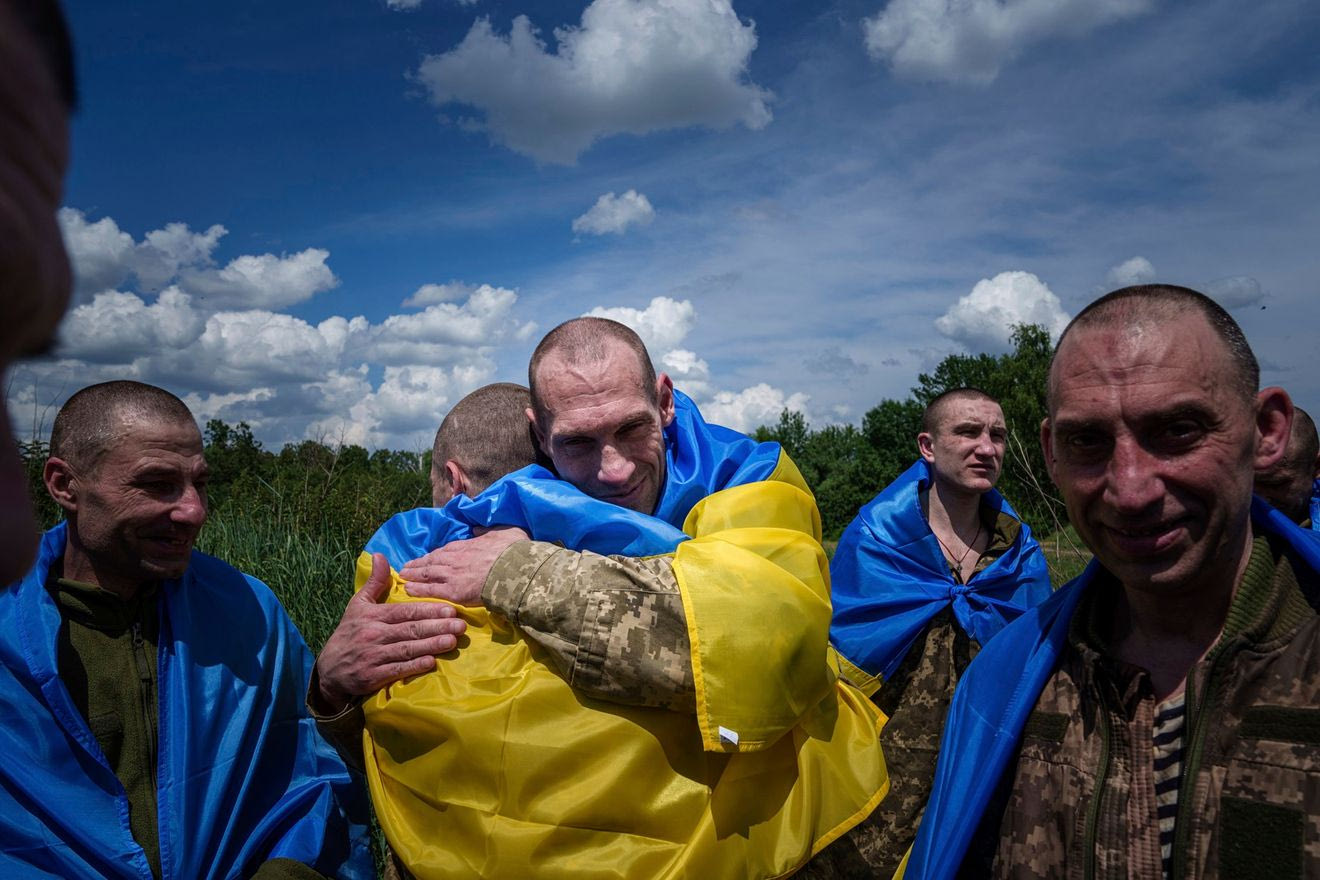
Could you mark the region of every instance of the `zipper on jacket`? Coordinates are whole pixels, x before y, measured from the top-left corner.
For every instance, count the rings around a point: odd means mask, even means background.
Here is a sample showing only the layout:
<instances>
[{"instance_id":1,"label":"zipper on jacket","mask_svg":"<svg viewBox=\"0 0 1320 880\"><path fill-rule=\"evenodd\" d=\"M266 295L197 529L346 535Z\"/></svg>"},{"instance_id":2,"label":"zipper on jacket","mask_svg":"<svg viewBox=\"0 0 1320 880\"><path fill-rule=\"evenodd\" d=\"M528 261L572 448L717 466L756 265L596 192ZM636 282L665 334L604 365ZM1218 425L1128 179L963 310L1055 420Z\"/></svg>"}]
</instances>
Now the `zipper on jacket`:
<instances>
[{"instance_id":1,"label":"zipper on jacket","mask_svg":"<svg viewBox=\"0 0 1320 880\"><path fill-rule=\"evenodd\" d=\"M1109 711L1101 697L1099 703L1101 751L1094 793L1087 811L1083 849L1084 857L1083 874L1084 880L1094 880L1096 873L1096 848L1097 828L1105 793L1111 755L1111 725Z\"/></svg>"},{"instance_id":2,"label":"zipper on jacket","mask_svg":"<svg viewBox=\"0 0 1320 880\"><path fill-rule=\"evenodd\" d=\"M133 656L139 679L140 710L147 741L147 760L154 789L157 782L157 758L156 705L151 669L146 651L146 643L143 637L140 621L133 621L131 629Z\"/></svg>"}]
</instances>

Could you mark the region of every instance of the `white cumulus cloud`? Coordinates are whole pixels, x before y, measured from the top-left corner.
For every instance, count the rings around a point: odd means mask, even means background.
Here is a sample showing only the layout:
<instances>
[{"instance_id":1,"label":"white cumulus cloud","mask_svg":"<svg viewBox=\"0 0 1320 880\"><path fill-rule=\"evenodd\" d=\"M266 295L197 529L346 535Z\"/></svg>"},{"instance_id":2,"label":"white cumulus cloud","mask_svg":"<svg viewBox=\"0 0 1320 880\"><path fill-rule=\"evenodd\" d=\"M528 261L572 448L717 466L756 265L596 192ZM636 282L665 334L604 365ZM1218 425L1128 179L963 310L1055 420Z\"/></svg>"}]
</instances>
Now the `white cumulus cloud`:
<instances>
[{"instance_id":1,"label":"white cumulus cloud","mask_svg":"<svg viewBox=\"0 0 1320 880\"><path fill-rule=\"evenodd\" d=\"M770 93L747 80L748 60L757 43L754 26L741 22L728 0L595 0L584 10L579 26L555 28L556 51L550 51L526 15L514 18L508 35L497 34L488 19L478 19L460 44L446 53L425 57L416 74L437 105L468 104L484 114L484 120L465 120L469 125L487 131L492 139L539 161L571 165L596 139L618 133L638 134L697 125L721 129L739 123L756 130L770 122Z\"/></svg>"},{"instance_id":2,"label":"white cumulus cloud","mask_svg":"<svg viewBox=\"0 0 1320 880\"><path fill-rule=\"evenodd\" d=\"M1155 0L892 0L878 14L863 21L866 46L873 59L886 60L897 74L919 79L984 84L994 80L1001 68L1030 46L1056 38L1074 38L1111 23L1143 14L1152 8Z\"/></svg>"},{"instance_id":3,"label":"white cumulus cloud","mask_svg":"<svg viewBox=\"0 0 1320 880\"><path fill-rule=\"evenodd\" d=\"M381 363L402 364L449 363L463 351L477 355L506 340L517 337L524 329L516 320L512 310L518 298L514 290L483 284L474 288L464 302L438 302L417 313L390 316L372 331L370 346L363 355Z\"/></svg>"},{"instance_id":4,"label":"white cumulus cloud","mask_svg":"<svg viewBox=\"0 0 1320 880\"><path fill-rule=\"evenodd\" d=\"M456 281L452 281L444 284L432 283L423 284L407 299L401 304L407 308L418 308L440 303L460 301L470 296L477 289L471 285Z\"/></svg>"},{"instance_id":5,"label":"white cumulus cloud","mask_svg":"<svg viewBox=\"0 0 1320 880\"><path fill-rule=\"evenodd\" d=\"M74 272L78 296L76 302L88 303L94 294L110 290L134 278L139 293L156 293L172 283L191 296L193 307L208 310L256 308L276 309L302 302L340 283L326 262L330 252L314 247L289 255L242 255L217 268L212 255L227 229L216 223L203 232L194 232L186 223L172 222L146 233L138 243L109 216L90 223L82 210L66 207L59 211L59 220Z\"/></svg>"},{"instance_id":6,"label":"white cumulus cloud","mask_svg":"<svg viewBox=\"0 0 1320 880\"><path fill-rule=\"evenodd\" d=\"M695 324L696 312L690 300L676 300L663 296L657 296L643 309L624 307L597 307L587 312L588 316L608 318L629 326L641 337L653 359L661 363L668 352L678 347Z\"/></svg>"},{"instance_id":7,"label":"white cumulus cloud","mask_svg":"<svg viewBox=\"0 0 1320 880\"><path fill-rule=\"evenodd\" d=\"M1254 278L1246 276L1231 276L1210 282L1205 287L1205 292L1225 309L1234 310L1259 305L1265 300L1266 295L1258 281Z\"/></svg>"},{"instance_id":8,"label":"white cumulus cloud","mask_svg":"<svg viewBox=\"0 0 1320 880\"><path fill-rule=\"evenodd\" d=\"M1056 295L1034 274L1023 271L1008 271L978 282L969 294L960 298L946 313L935 321L936 329L949 338L963 343L971 350L1000 352L1009 350L1013 324L1042 324L1054 337L1063 331L1068 319Z\"/></svg>"},{"instance_id":9,"label":"white cumulus cloud","mask_svg":"<svg viewBox=\"0 0 1320 880\"><path fill-rule=\"evenodd\" d=\"M209 308L282 308L302 302L323 291L331 289L340 282L325 262L330 252L319 248L309 248L290 255L277 256L273 254L245 255L236 258L221 269L189 271L181 275L180 284L205 302Z\"/></svg>"},{"instance_id":10,"label":"white cumulus cloud","mask_svg":"<svg viewBox=\"0 0 1320 880\"><path fill-rule=\"evenodd\" d=\"M96 294L91 302L75 307L68 315L60 330L62 355L98 363L115 363L127 361L159 351L187 346L199 337L204 327L204 317L193 309L190 298L174 286L161 293L153 304L132 293L109 290Z\"/></svg>"},{"instance_id":11,"label":"white cumulus cloud","mask_svg":"<svg viewBox=\"0 0 1320 880\"><path fill-rule=\"evenodd\" d=\"M783 410L805 411L809 401L808 395L800 393L789 394L766 383L759 383L739 392L719 391L701 405L701 409L704 417L710 422L723 425L745 432L753 431L758 426L776 424Z\"/></svg>"},{"instance_id":12,"label":"white cumulus cloud","mask_svg":"<svg viewBox=\"0 0 1320 880\"><path fill-rule=\"evenodd\" d=\"M181 269L188 267L210 266L212 259L212 252L227 231L222 225L214 224L203 233L194 233L185 223L173 222L159 229L148 232L141 243L136 246L133 270L144 290L157 291L177 276Z\"/></svg>"},{"instance_id":13,"label":"white cumulus cloud","mask_svg":"<svg viewBox=\"0 0 1320 880\"><path fill-rule=\"evenodd\" d=\"M1156 270L1149 260L1141 256L1135 256L1110 269L1107 275L1107 281L1114 287L1122 287L1153 282L1156 276Z\"/></svg>"},{"instance_id":14,"label":"white cumulus cloud","mask_svg":"<svg viewBox=\"0 0 1320 880\"><path fill-rule=\"evenodd\" d=\"M576 233L588 233L596 235L621 234L629 227L635 225L646 225L652 222L655 212L649 200L645 195L630 189L618 197L613 191L602 195L588 211L573 221L572 230Z\"/></svg>"},{"instance_id":15,"label":"white cumulus cloud","mask_svg":"<svg viewBox=\"0 0 1320 880\"><path fill-rule=\"evenodd\" d=\"M127 278L130 272L134 243L132 236L121 230L112 218L106 217L89 223L83 211L66 207L59 210L58 219L73 270L76 289L80 293L94 293L115 287Z\"/></svg>"}]
</instances>

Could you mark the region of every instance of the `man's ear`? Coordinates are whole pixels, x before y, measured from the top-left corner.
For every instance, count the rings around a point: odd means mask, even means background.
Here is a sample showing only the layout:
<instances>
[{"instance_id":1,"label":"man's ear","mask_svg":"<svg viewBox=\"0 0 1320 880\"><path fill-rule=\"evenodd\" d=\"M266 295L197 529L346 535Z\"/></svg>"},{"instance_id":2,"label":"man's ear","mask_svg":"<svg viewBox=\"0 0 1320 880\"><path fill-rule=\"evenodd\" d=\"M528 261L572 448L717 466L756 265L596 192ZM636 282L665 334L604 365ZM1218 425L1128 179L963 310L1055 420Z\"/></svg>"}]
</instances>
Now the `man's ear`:
<instances>
[{"instance_id":1,"label":"man's ear","mask_svg":"<svg viewBox=\"0 0 1320 880\"><path fill-rule=\"evenodd\" d=\"M1275 385L1258 391L1255 403L1257 439L1255 466L1256 470L1266 469L1276 464L1285 453L1294 415L1294 406L1287 392Z\"/></svg>"},{"instance_id":2,"label":"man's ear","mask_svg":"<svg viewBox=\"0 0 1320 880\"><path fill-rule=\"evenodd\" d=\"M73 513L77 512L78 490L78 481L75 471L67 461L53 456L46 460L43 471L43 482L49 494L66 513Z\"/></svg>"},{"instance_id":3,"label":"man's ear","mask_svg":"<svg viewBox=\"0 0 1320 880\"><path fill-rule=\"evenodd\" d=\"M661 419L661 427L668 427L672 422L675 415L675 406L672 381L668 375L662 372L657 376L656 383L657 398Z\"/></svg>"},{"instance_id":4,"label":"man's ear","mask_svg":"<svg viewBox=\"0 0 1320 880\"><path fill-rule=\"evenodd\" d=\"M919 454L928 464L933 463L934 459L933 444L933 436L931 433L922 431L917 436L917 443Z\"/></svg>"},{"instance_id":5,"label":"man's ear","mask_svg":"<svg viewBox=\"0 0 1320 880\"><path fill-rule=\"evenodd\" d=\"M451 459L444 462L444 470L450 487L455 495L466 495L471 497L472 482L457 462Z\"/></svg>"},{"instance_id":6,"label":"man's ear","mask_svg":"<svg viewBox=\"0 0 1320 880\"><path fill-rule=\"evenodd\" d=\"M1046 467L1052 481L1057 482L1055 475L1056 460L1053 450L1052 431L1050 421L1047 417L1042 420L1040 427L1040 443Z\"/></svg>"},{"instance_id":7,"label":"man's ear","mask_svg":"<svg viewBox=\"0 0 1320 880\"><path fill-rule=\"evenodd\" d=\"M548 446L548 437L546 433L538 422L534 408L528 407L525 412L530 424L533 435L537 446L546 457L552 457Z\"/></svg>"}]
</instances>

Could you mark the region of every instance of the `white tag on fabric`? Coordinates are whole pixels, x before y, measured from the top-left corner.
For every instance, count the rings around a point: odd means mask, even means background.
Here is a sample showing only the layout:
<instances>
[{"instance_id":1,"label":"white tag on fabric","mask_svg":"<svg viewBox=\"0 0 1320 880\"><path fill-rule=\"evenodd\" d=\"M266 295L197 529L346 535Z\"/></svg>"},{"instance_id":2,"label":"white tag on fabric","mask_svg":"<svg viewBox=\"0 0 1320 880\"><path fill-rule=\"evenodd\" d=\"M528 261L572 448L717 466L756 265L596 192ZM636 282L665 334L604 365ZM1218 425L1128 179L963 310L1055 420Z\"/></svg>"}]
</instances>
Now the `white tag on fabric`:
<instances>
[{"instance_id":1,"label":"white tag on fabric","mask_svg":"<svg viewBox=\"0 0 1320 880\"><path fill-rule=\"evenodd\" d=\"M736 746L739 742L739 736L737 732L722 726L718 726L718 732L721 740L728 743Z\"/></svg>"}]
</instances>

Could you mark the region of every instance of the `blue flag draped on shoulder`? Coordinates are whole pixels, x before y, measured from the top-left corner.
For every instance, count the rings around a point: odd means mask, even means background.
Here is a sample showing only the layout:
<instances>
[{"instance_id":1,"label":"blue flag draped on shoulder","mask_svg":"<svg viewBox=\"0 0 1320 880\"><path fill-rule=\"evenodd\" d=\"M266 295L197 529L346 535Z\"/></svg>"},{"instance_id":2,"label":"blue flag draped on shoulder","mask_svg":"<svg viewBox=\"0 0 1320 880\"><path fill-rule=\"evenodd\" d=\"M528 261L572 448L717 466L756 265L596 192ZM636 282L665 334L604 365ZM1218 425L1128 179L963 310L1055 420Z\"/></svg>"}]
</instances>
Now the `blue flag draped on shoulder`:
<instances>
[{"instance_id":1,"label":"blue flag draped on shoulder","mask_svg":"<svg viewBox=\"0 0 1320 880\"><path fill-rule=\"evenodd\" d=\"M933 479L927 461L919 459L859 512L842 536L831 563L834 614L830 638L841 655L871 677L888 678L900 664L918 635L941 610L951 606L961 628L984 646L1005 624L1051 595L1051 588L1045 559L1025 522L1013 546L965 584L956 584L937 540L921 510L920 493ZM997 490L988 491L982 503L1021 520Z\"/></svg>"},{"instance_id":2,"label":"blue flag draped on shoulder","mask_svg":"<svg viewBox=\"0 0 1320 880\"><path fill-rule=\"evenodd\" d=\"M1310 528L1316 531L1320 531L1320 479L1316 479L1313 483L1312 491L1309 503L1310 523Z\"/></svg>"},{"instance_id":3,"label":"blue flag draped on shoulder","mask_svg":"<svg viewBox=\"0 0 1320 880\"><path fill-rule=\"evenodd\" d=\"M443 508L422 508L395 515L378 530L363 552L384 554L395 569L449 542L471 537L473 527L514 526L524 529L533 539L606 555L647 556L671 553L688 537L681 528L696 504L715 491L768 479L780 464L781 448L777 443L757 443L741 433L705 422L693 402L685 395L674 390L675 418L665 429L666 482L654 515L646 515L589 497L543 467L533 464L499 480L477 497L456 496Z\"/></svg>"},{"instance_id":4,"label":"blue flag draped on shoulder","mask_svg":"<svg viewBox=\"0 0 1320 880\"><path fill-rule=\"evenodd\" d=\"M1023 727L1065 649L1072 618L1086 589L1101 568L1094 559L1083 573L1044 602L1007 626L970 664L958 686L946 721L933 790L903 875L904 880L934 880L955 877L990 798L1016 756ZM1257 532L1281 538L1291 559L1320 573L1320 534L1303 529L1257 497L1252 500L1252 521Z\"/></svg>"},{"instance_id":5,"label":"blue flag draped on shoulder","mask_svg":"<svg viewBox=\"0 0 1320 880\"><path fill-rule=\"evenodd\" d=\"M784 876L868 815L889 788L877 735L881 717L864 695L839 680L828 640L830 613L828 575L815 502L796 468L780 448L704 422L691 400L675 392L675 420L665 430L666 480L654 517L588 497L541 467L525 468L497 482L475 499L456 498L443 508L415 510L394 517L375 534L357 563L359 586L370 572L369 552L383 553L395 570L389 601L408 601L398 568L479 526L519 525L535 539L606 555L668 558L682 599L691 650L696 713L607 703L579 694L545 661L541 648L504 619L480 607L457 609L468 624L465 646L439 659L437 671L388 686L366 702L365 763L376 813L391 845L414 877L592 880L615 878L741 877L750 880Z\"/></svg>"},{"instance_id":6,"label":"blue flag draped on shoulder","mask_svg":"<svg viewBox=\"0 0 1320 880\"><path fill-rule=\"evenodd\" d=\"M156 769L160 852L163 875L170 878L249 878L265 860L289 858L333 877L366 878L374 875L368 844L365 795L334 750L319 737L303 703L313 658L275 597L264 585L219 560L194 551L184 577L161 584L157 670L159 751ZM67 528L64 523L44 534L34 569L21 581L0 591L0 807L0 875L4 877L152 878L145 852L129 834L128 797L58 673L57 648L61 614L46 588L48 573L64 552Z\"/></svg>"}]
</instances>

